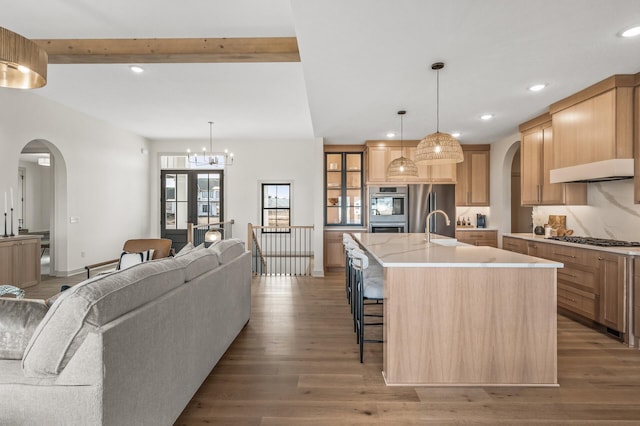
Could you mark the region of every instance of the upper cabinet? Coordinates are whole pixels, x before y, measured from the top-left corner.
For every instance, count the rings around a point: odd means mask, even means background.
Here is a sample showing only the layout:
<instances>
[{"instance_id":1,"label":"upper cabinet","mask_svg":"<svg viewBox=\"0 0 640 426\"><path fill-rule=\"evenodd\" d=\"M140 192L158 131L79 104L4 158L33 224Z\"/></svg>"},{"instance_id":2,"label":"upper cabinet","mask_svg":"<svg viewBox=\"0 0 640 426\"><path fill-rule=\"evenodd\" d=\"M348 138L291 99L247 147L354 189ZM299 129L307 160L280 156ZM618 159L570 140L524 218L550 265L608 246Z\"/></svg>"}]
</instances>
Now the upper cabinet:
<instances>
[{"instance_id":1,"label":"upper cabinet","mask_svg":"<svg viewBox=\"0 0 640 426\"><path fill-rule=\"evenodd\" d=\"M521 205L574 205L587 203L587 192L586 183L550 184L549 172L553 165L554 147L554 134L551 123L551 118L549 114L545 114L518 126L521 133Z\"/></svg>"},{"instance_id":2,"label":"upper cabinet","mask_svg":"<svg viewBox=\"0 0 640 426\"><path fill-rule=\"evenodd\" d=\"M364 192L363 187L363 152L325 152L325 225L345 225L364 226L362 213Z\"/></svg>"},{"instance_id":3,"label":"upper cabinet","mask_svg":"<svg viewBox=\"0 0 640 426\"><path fill-rule=\"evenodd\" d=\"M636 75L614 75L567 98L553 104L548 108L551 114L554 137L553 162L552 168L560 168L613 159L633 158L633 116L634 88Z\"/></svg>"},{"instance_id":4,"label":"upper cabinet","mask_svg":"<svg viewBox=\"0 0 640 426\"><path fill-rule=\"evenodd\" d=\"M366 180L368 184L401 183L456 183L456 164L431 166L423 165L417 165L418 169L418 177L404 178L387 178L386 171L389 163L402 155L414 161L416 148L419 141L414 140L412 141L404 141L402 148L399 141L366 141L367 163L367 169Z\"/></svg>"},{"instance_id":5,"label":"upper cabinet","mask_svg":"<svg viewBox=\"0 0 640 426\"><path fill-rule=\"evenodd\" d=\"M464 160L462 163L457 163L456 168L457 181L456 186L456 206L490 206L490 145L462 145Z\"/></svg>"}]
</instances>

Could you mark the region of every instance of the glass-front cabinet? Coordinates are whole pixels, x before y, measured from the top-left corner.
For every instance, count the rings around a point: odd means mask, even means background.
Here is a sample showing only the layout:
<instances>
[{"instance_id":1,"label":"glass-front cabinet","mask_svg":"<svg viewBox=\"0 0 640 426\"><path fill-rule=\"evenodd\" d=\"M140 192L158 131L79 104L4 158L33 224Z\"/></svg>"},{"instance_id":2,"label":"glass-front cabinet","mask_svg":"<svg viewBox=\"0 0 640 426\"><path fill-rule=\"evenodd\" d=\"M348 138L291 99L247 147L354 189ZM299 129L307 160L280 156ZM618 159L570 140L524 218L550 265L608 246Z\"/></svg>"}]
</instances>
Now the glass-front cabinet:
<instances>
[{"instance_id":1,"label":"glass-front cabinet","mask_svg":"<svg viewBox=\"0 0 640 426\"><path fill-rule=\"evenodd\" d=\"M325 157L325 192L326 196L325 225L363 225L362 205L363 195L363 171L362 167L363 157L361 152L354 153L346 152L326 152Z\"/></svg>"}]
</instances>

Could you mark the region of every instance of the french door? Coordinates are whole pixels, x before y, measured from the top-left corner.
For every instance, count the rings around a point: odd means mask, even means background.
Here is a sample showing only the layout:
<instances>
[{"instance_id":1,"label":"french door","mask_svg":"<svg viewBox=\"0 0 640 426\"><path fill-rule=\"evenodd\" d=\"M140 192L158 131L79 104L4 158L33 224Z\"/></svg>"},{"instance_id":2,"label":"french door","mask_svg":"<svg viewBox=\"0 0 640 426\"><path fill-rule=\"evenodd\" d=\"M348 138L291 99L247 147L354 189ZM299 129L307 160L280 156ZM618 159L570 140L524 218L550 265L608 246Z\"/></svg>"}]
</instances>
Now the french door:
<instances>
[{"instance_id":1,"label":"french door","mask_svg":"<svg viewBox=\"0 0 640 426\"><path fill-rule=\"evenodd\" d=\"M173 248L178 252L188 241L187 231L188 223L197 224L215 223L223 221L223 170L161 170L161 237L173 240Z\"/></svg>"}]
</instances>

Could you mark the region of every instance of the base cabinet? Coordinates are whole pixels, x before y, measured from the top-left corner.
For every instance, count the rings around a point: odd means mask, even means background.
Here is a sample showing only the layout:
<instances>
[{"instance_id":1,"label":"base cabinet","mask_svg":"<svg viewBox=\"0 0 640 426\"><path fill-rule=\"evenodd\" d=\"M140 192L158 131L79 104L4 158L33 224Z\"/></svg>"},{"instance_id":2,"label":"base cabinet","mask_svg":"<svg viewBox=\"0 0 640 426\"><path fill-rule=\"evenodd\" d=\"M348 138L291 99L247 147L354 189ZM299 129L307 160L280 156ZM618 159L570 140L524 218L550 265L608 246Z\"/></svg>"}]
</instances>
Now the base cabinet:
<instances>
[{"instance_id":1,"label":"base cabinet","mask_svg":"<svg viewBox=\"0 0 640 426\"><path fill-rule=\"evenodd\" d=\"M497 230L488 230L476 229L474 230L468 230L464 231L460 230L456 230L455 236L458 241L469 244L477 246L486 246L497 247Z\"/></svg>"},{"instance_id":2,"label":"base cabinet","mask_svg":"<svg viewBox=\"0 0 640 426\"><path fill-rule=\"evenodd\" d=\"M502 248L505 250L511 251L522 254L527 254L527 242L523 239L504 236L503 239L503 244Z\"/></svg>"},{"instance_id":3,"label":"base cabinet","mask_svg":"<svg viewBox=\"0 0 640 426\"><path fill-rule=\"evenodd\" d=\"M345 268L345 258L344 247L342 242L342 238L344 231L324 231L324 266L326 271L341 269Z\"/></svg>"},{"instance_id":4,"label":"base cabinet","mask_svg":"<svg viewBox=\"0 0 640 426\"><path fill-rule=\"evenodd\" d=\"M633 281L634 289L633 293L634 297L633 302L633 332L636 337L637 341L636 345L640 348L640 341L637 339L640 339L640 258L635 257L633 271L634 269Z\"/></svg>"},{"instance_id":5,"label":"base cabinet","mask_svg":"<svg viewBox=\"0 0 640 426\"><path fill-rule=\"evenodd\" d=\"M614 330L625 331L625 281L626 265L627 261L626 257L607 253L600 253L598 256L598 264L600 288L600 303L599 322Z\"/></svg>"},{"instance_id":6,"label":"base cabinet","mask_svg":"<svg viewBox=\"0 0 640 426\"><path fill-rule=\"evenodd\" d=\"M627 256L598 250L587 249L544 242L533 241L504 236L503 241L503 249L564 263L564 268L557 269L558 306L620 333L627 333L628 329L626 322L626 294L630 279L627 275L627 265L630 260ZM638 310L640 314L640 300L638 300Z\"/></svg>"},{"instance_id":7,"label":"base cabinet","mask_svg":"<svg viewBox=\"0 0 640 426\"><path fill-rule=\"evenodd\" d=\"M19 237L0 239L0 285L10 285L22 288L34 286L40 283L40 237Z\"/></svg>"}]
</instances>

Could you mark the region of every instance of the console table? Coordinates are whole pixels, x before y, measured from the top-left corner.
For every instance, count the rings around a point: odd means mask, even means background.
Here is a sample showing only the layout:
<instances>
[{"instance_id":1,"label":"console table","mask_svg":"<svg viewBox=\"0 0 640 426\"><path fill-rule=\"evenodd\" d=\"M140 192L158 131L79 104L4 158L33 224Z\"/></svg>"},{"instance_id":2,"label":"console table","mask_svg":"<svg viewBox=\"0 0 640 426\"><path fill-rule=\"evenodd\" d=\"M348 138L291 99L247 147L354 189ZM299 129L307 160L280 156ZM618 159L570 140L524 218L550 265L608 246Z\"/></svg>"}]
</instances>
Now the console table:
<instances>
[{"instance_id":1,"label":"console table","mask_svg":"<svg viewBox=\"0 0 640 426\"><path fill-rule=\"evenodd\" d=\"M21 235L13 237L0 238L0 285L11 285L22 288L30 287L39 284L41 279L40 259L41 241L41 236L37 235Z\"/></svg>"}]
</instances>

